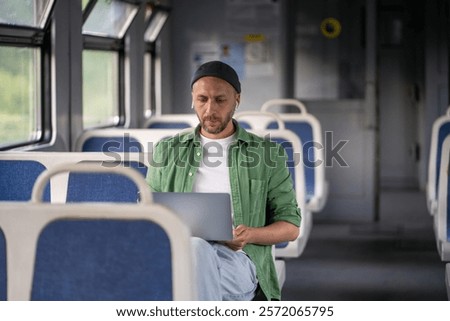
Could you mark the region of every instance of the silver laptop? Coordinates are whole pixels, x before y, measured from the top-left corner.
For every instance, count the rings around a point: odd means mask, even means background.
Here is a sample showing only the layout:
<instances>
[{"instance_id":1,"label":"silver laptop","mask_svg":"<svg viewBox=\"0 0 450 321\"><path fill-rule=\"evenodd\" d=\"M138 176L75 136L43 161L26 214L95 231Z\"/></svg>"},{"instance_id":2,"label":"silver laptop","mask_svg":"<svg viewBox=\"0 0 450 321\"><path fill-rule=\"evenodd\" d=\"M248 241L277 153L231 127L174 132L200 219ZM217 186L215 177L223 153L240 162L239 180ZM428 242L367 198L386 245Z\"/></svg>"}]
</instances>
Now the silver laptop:
<instances>
[{"instance_id":1,"label":"silver laptop","mask_svg":"<svg viewBox=\"0 0 450 321\"><path fill-rule=\"evenodd\" d=\"M190 228L192 235L198 237L202 238L208 241L224 241L233 239L232 229L231 204L230 195L226 193L201 193L157 192L153 192L153 201L167 207L175 212Z\"/></svg>"}]
</instances>

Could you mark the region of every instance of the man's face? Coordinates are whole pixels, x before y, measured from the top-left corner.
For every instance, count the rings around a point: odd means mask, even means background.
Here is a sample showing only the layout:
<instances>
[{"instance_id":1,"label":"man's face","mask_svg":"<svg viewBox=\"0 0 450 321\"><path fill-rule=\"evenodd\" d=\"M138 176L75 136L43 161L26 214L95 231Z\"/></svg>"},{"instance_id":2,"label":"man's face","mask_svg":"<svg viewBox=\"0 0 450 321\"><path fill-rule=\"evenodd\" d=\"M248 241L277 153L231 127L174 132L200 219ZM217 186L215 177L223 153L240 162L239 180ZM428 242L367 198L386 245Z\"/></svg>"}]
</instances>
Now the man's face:
<instances>
[{"instance_id":1,"label":"man's face","mask_svg":"<svg viewBox=\"0 0 450 321\"><path fill-rule=\"evenodd\" d=\"M193 106L201 125L201 134L208 138L217 139L227 137L234 133L234 127L232 123L232 119L236 107L240 100L240 96L230 84L222 79L214 77L202 77L193 84L192 91Z\"/></svg>"}]
</instances>

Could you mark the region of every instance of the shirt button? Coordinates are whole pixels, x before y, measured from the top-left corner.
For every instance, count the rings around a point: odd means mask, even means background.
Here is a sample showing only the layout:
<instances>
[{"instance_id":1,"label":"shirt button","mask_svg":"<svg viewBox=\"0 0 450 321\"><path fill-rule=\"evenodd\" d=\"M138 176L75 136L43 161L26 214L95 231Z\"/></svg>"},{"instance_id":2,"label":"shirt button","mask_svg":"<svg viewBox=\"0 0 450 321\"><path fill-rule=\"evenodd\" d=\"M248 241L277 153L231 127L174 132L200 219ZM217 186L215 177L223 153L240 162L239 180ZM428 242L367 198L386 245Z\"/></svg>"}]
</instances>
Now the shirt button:
<instances>
[{"instance_id":1,"label":"shirt button","mask_svg":"<svg viewBox=\"0 0 450 321\"><path fill-rule=\"evenodd\" d=\"M191 177L193 175L192 172L190 172L187 174Z\"/></svg>"},{"instance_id":2,"label":"shirt button","mask_svg":"<svg viewBox=\"0 0 450 321\"><path fill-rule=\"evenodd\" d=\"M197 152L197 156L200 156L202 154L199 152Z\"/></svg>"}]
</instances>

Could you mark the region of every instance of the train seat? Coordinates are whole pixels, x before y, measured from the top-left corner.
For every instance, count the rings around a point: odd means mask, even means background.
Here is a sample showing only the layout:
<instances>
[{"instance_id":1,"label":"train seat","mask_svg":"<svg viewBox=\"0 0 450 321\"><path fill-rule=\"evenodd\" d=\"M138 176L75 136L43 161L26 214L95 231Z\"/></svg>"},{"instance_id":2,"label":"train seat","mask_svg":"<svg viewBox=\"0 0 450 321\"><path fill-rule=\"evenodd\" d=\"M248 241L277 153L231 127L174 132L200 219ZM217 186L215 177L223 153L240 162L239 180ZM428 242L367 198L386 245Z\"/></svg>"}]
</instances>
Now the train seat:
<instances>
[{"instance_id":1,"label":"train seat","mask_svg":"<svg viewBox=\"0 0 450 321\"><path fill-rule=\"evenodd\" d=\"M75 152L82 152L141 152L148 153L152 152L154 144L161 140L175 135L181 131L180 129L131 129L116 128L112 129L98 129L86 130L77 140L75 146Z\"/></svg>"},{"instance_id":2,"label":"train seat","mask_svg":"<svg viewBox=\"0 0 450 321\"><path fill-rule=\"evenodd\" d=\"M151 194L142 176L131 169L104 169L129 176L138 185L143 201L139 204L82 203L62 204L52 204L40 202L46 182L51 176L65 170L74 171L99 170L90 164L56 166L37 181L33 191L31 202L4 202L0 204L0 225L5 231L8 249L7 254L8 265L7 296L9 300L190 300L196 299L192 265L189 230L173 212L162 206L152 203Z\"/></svg>"},{"instance_id":3,"label":"train seat","mask_svg":"<svg viewBox=\"0 0 450 321\"><path fill-rule=\"evenodd\" d=\"M193 113L191 114L171 114L155 115L149 118L145 123L144 128L161 129L183 129L197 126L198 122L199 122L197 116Z\"/></svg>"},{"instance_id":4,"label":"train seat","mask_svg":"<svg viewBox=\"0 0 450 321\"><path fill-rule=\"evenodd\" d=\"M432 215L436 214L437 208L437 203L439 180L440 175L439 171L441 159L442 147L444 140L450 133L450 106L444 115L435 120L432 127L430 149L428 163L428 174L426 190L428 212Z\"/></svg>"},{"instance_id":5,"label":"train seat","mask_svg":"<svg viewBox=\"0 0 450 321\"><path fill-rule=\"evenodd\" d=\"M100 167L112 168L115 167L130 167L134 168L140 172L142 176L146 176L148 160L149 155L142 153L78 152L4 152L0 154L0 176L2 179L0 185L5 192L1 194L4 200L29 200L31 196L31 190L39 174L42 174L43 170L50 169L62 164L74 164L87 161L93 162L97 162ZM89 194L81 184L83 179L89 180L85 176L81 178L82 174L70 177L69 173L63 173L53 177L50 180L52 188L47 187L44 194L43 201L50 201L53 203L65 203L68 195L67 193L69 181L70 181L70 194L69 199L72 201L81 200L83 193L85 198L90 197ZM127 198L136 200L136 191L133 186L120 196L124 199ZM30 164L38 164L37 168L40 170L35 173L28 172ZM100 182L105 183L109 180L106 174L101 177L93 175L95 179L101 179ZM115 189L124 191L124 185L118 185ZM106 191L110 192L114 185L104 187ZM12 185L11 180L15 181L13 189L8 186L7 181ZM117 176L110 174L109 181ZM7 195L13 195L12 191L16 194L15 198ZM118 182L125 178L119 177ZM21 186L22 191L16 186ZM90 182L96 184L96 180ZM135 192L132 196L133 187Z\"/></svg>"},{"instance_id":6,"label":"train seat","mask_svg":"<svg viewBox=\"0 0 450 321\"><path fill-rule=\"evenodd\" d=\"M12 261L8 270L8 300L190 300L194 299L192 270L191 266L189 233L185 226L167 209L154 205L139 205L99 203L94 205L86 203L66 204L24 204L7 202L1 205L0 220L13 220L16 226L10 225L11 233L15 235L15 240L7 239L14 251L8 252L8 261ZM34 250L37 245L36 262L33 261ZM39 242L35 244L39 234Z\"/></svg>"},{"instance_id":7,"label":"train seat","mask_svg":"<svg viewBox=\"0 0 450 321\"><path fill-rule=\"evenodd\" d=\"M78 139L75 146L75 151L80 152L146 152L146 145L141 143L135 135L131 135L127 129L93 129L91 130L86 130Z\"/></svg>"},{"instance_id":8,"label":"train seat","mask_svg":"<svg viewBox=\"0 0 450 321\"><path fill-rule=\"evenodd\" d=\"M267 130L269 126L272 122L277 124L270 129L281 129L279 130L285 129L284 121L279 117L280 116L276 113L265 111L257 111L251 110L253 111L240 111L235 113L234 117L238 122L241 127L250 130Z\"/></svg>"},{"instance_id":9,"label":"train seat","mask_svg":"<svg viewBox=\"0 0 450 321\"><path fill-rule=\"evenodd\" d=\"M82 219L70 220L61 218L44 227L38 241L31 300L153 300L164 301L173 299L172 288L172 276L166 271L172 271L172 261L171 244L168 234L160 225L147 220L89 219Z\"/></svg>"},{"instance_id":10,"label":"train seat","mask_svg":"<svg viewBox=\"0 0 450 321\"><path fill-rule=\"evenodd\" d=\"M69 173L67 188L66 203L79 202L125 202L136 203L138 199L138 191L135 185L127 177L113 173ZM108 165L112 167L121 166L127 168L132 168L139 172L142 177L146 177L148 167L141 163L137 162L122 162L112 163ZM102 162L84 161L81 163L89 163L98 166L102 166Z\"/></svg>"},{"instance_id":11,"label":"train seat","mask_svg":"<svg viewBox=\"0 0 450 321\"><path fill-rule=\"evenodd\" d=\"M443 141L439 173L438 198L437 212L434 217L434 227L438 251L442 260L447 262L450 261L450 208L449 204L450 198L450 183L448 170L450 163L450 135Z\"/></svg>"},{"instance_id":12,"label":"train seat","mask_svg":"<svg viewBox=\"0 0 450 321\"><path fill-rule=\"evenodd\" d=\"M301 141L295 134L288 130L250 130L251 132L263 137L270 137L270 140L280 143L285 149L288 159L287 165L291 174L293 181L298 205L301 210L302 218L299 237L294 241L277 244L275 250L275 256L278 258L287 258L298 257L303 253L309 238L313 223L312 212L306 207L305 200L305 185L304 170L303 166L299 166L300 162L298 158L301 152Z\"/></svg>"},{"instance_id":13,"label":"train seat","mask_svg":"<svg viewBox=\"0 0 450 321\"><path fill-rule=\"evenodd\" d=\"M77 202L106 202L110 201L119 202L136 202L136 198L137 192L135 186L129 186L130 182L127 179L114 174L103 174L63 173L50 177L53 188L51 198L53 203ZM145 176L147 167L143 165L149 162L144 158L149 155L142 153L123 153L93 152L8 152L0 154L0 162L4 160L17 160L21 161L35 159L44 164L50 169L52 169L63 164L67 165L72 164L85 163L94 164L108 168L117 167L120 162L120 167L131 167L124 164L131 163L133 167L139 171L141 176ZM280 285L282 285L286 277L284 260L276 260L275 263L277 270ZM295 253L299 251L298 246L294 251L290 245L287 251ZM92 188L99 189L98 191L93 191Z\"/></svg>"},{"instance_id":14,"label":"train seat","mask_svg":"<svg viewBox=\"0 0 450 321\"><path fill-rule=\"evenodd\" d=\"M29 163L38 163L45 169L50 169L62 164L74 164L87 161L96 162L98 166L107 168L122 167L128 167L135 168L144 178L147 174L148 154L140 153L80 152L5 152L0 154L0 177L11 176L17 186L23 185L24 195L17 196L17 200L29 200L31 196L31 189L38 175L19 175L26 173ZM44 201L50 201L53 203L65 203L69 195L69 201L75 201L95 197L96 194L90 193L86 193L86 190L82 183L84 179L86 183L89 179L94 185L98 183L95 179L102 183L105 188L102 194L105 194L112 189L119 190L128 184L104 186L108 179L111 184L116 175L110 174L109 179L107 174L101 175L92 174L93 178L81 177L83 174L70 176L70 173L62 173L59 175L52 177L43 197ZM125 202L125 199L136 201L136 190L133 186L120 196ZM2 195L9 195L8 185L2 186L4 183L3 178L0 183ZM9 165L14 163L14 171L2 171L5 169L4 164L8 164L8 169L13 168ZM67 194L69 180L70 182L70 195ZM124 180L121 176L116 182ZM31 182L30 177L34 177ZM131 192L134 188L135 193ZM99 194L98 198L103 197ZM12 200L10 196L8 200Z\"/></svg>"},{"instance_id":15,"label":"train seat","mask_svg":"<svg viewBox=\"0 0 450 321\"><path fill-rule=\"evenodd\" d=\"M94 152L98 151L113 152L143 152L143 147L135 138L124 135L123 137L118 136L98 137L99 136L90 137L84 141L82 149L83 152Z\"/></svg>"},{"instance_id":16,"label":"train seat","mask_svg":"<svg viewBox=\"0 0 450 321\"><path fill-rule=\"evenodd\" d=\"M300 101L293 99L274 99L266 102L261 106L261 111L266 112L274 110L276 106L293 106L298 109L298 113L290 113L278 112L276 113L283 122L285 128L294 132L300 138L303 143L302 148L303 162L305 166L306 196L306 206L313 212L320 212L325 206L328 196L328 183L325 177L325 166L324 143L322 133L321 125L317 118L307 112L306 108ZM269 129L274 129L280 127L274 120L265 126Z\"/></svg>"},{"instance_id":17,"label":"train seat","mask_svg":"<svg viewBox=\"0 0 450 321\"><path fill-rule=\"evenodd\" d=\"M36 160L30 159L4 159L0 158L0 201L25 201L30 200L33 186L37 178L46 168L43 164ZM50 201L50 184L46 189L44 197L44 201Z\"/></svg>"}]
</instances>

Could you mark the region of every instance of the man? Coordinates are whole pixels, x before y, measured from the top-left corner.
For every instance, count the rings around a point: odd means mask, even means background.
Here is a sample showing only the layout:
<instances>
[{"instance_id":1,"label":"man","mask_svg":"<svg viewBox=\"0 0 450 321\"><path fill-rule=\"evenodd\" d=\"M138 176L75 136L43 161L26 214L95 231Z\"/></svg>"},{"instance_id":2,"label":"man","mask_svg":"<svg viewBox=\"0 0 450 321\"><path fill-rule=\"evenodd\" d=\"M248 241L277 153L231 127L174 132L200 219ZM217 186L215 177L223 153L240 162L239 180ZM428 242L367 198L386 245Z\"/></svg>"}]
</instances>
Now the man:
<instances>
[{"instance_id":1,"label":"man","mask_svg":"<svg viewBox=\"0 0 450 321\"><path fill-rule=\"evenodd\" d=\"M241 86L235 70L227 64L217 61L211 61L200 66L192 78L192 104L200 123L195 130L182 133L156 145L153 156L156 166L150 168L147 180L153 191L174 192L222 192L231 194L233 212L234 236L232 241L220 243L209 242L193 237L193 243L198 283L199 300L250 300L262 297L269 300L280 300L280 291L272 255L272 244L294 240L298 237L301 216L295 197L292 180L286 165L286 154L280 145L265 140L242 129L232 117L240 102Z\"/></svg>"}]
</instances>

